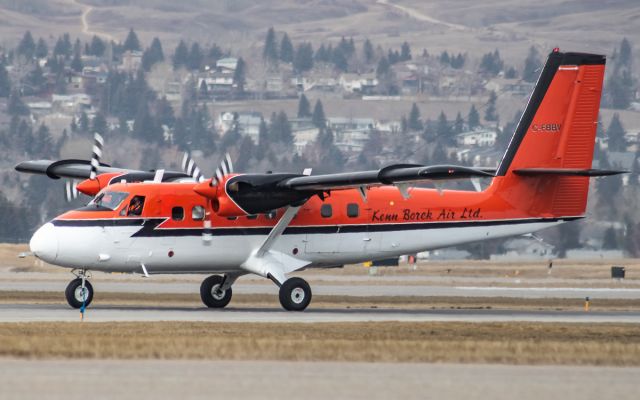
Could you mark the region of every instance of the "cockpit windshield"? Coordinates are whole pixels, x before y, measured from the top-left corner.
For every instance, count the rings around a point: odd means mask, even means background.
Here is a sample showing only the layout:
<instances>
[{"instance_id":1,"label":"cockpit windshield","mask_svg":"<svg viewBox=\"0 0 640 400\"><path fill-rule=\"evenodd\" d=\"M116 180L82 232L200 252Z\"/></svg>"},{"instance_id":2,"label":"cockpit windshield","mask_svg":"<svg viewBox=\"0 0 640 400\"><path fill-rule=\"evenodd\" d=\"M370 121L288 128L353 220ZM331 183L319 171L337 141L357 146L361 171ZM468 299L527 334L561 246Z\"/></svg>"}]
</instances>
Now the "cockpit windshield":
<instances>
[{"instance_id":1,"label":"cockpit windshield","mask_svg":"<svg viewBox=\"0 0 640 400\"><path fill-rule=\"evenodd\" d=\"M108 191L99 194L90 202L88 206L90 207L92 206L96 208L114 210L121 204L124 199L128 197L129 193L121 192Z\"/></svg>"}]
</instances>

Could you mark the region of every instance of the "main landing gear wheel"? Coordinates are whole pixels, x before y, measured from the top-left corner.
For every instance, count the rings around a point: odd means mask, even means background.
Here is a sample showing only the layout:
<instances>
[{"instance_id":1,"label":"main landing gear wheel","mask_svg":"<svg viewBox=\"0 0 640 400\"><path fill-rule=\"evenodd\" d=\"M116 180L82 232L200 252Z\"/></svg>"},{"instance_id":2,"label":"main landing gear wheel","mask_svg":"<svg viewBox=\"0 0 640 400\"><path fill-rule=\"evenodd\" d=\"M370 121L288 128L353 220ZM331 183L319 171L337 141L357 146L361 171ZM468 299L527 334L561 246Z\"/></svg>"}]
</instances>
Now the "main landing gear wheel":
<instances>
[{"instance_id":1,"label":"main landing gear wheel","mask_svg":"<svg viewBox=\"0 0 640 400\"><path fill-rule=\"evenodd\" d=\"M83 278L76 278L69 283L65 291L66 300L71 307L78 309L83 306L88 307L93 299L93 295L94 291L92 286L88 280L84 279L84 289L82 285Z\"/></svg>"},{"instance_id":2,"label":"main landing gear wheel","mask_svg":"<svg viewBox=\"0 0 640 400\"><path fill-rule=\"evenodd\" d=\"M295 277L285 281L280 288L279 293L279 299L283 308L289 311L304 311L310 302L312 295L310 285L303 279Z\"/></svg>"},{"instance_id":3,"label":"main landing gear wheel","mask_svg":"<svg viewBox=\"0 0 640 400\"><path fill-rule=\"evenodd\" d=\"M217 275L212 275L204 280L201 285L200 291L201 299L206 306L212 308L224 308L230 302L232 295L232 290L230 287L224 290L220 289L224 283L225 279L223 276Z\"/></svg>"}]
</instances>

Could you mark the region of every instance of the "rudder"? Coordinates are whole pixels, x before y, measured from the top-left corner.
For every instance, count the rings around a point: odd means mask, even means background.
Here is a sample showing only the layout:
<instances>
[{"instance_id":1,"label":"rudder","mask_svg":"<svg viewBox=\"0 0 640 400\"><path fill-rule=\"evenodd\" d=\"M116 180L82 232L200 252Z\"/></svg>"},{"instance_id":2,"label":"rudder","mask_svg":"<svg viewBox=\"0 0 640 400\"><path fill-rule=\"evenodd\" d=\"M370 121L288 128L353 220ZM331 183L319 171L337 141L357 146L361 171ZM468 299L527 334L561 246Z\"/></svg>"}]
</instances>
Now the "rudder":
<instances>
[{"instance_id":1,"label":"rudder","mask_svg":"<svg viewBox=\"0 0 640 400\"><path fill-rule=\"evenodd\" d=\"M521 204L530 216L555 217L579 216L585 213L593 154L605 65L605 56L582 53L561 53L555 50L549 56L514 134L497 170L496 189L506 201L512 204Z\"/></svg>"}]
</instances>

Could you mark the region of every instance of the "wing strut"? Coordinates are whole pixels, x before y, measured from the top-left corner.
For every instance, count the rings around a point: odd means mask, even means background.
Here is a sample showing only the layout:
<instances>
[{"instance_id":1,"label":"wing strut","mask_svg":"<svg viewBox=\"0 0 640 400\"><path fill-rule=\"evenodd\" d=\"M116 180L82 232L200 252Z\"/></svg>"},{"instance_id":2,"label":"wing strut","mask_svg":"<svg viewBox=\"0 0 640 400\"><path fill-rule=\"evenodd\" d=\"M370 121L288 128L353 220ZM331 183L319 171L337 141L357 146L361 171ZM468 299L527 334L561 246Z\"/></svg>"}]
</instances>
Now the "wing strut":
<instances>
[{"instance_id":1,"label":"wing strut","mask_svg":"<svg viewBox=\"0 0 640 400\"><path fill-rule=\"evenodd\" d=\"M302 205L288 207L283 215L271 231L260 247L249 256L240 266L247 271L273 280L276 284L281 285L286 279L286 274L299 269L311 263L308 261L293 257L287 254L277 251L271 249L295 216Z\"/></svg>"}]
</instances>

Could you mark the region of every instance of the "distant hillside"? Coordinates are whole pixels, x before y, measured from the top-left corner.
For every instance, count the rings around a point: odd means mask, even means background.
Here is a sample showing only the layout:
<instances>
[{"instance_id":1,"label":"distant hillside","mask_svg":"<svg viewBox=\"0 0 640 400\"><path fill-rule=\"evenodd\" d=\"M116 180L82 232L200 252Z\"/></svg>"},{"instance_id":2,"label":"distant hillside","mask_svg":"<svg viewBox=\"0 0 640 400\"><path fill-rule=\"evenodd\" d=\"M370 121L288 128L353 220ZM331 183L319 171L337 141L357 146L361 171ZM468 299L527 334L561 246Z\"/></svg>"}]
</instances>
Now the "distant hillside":
<instances>
[{"instance_id":1,"label":"distant hillside","mask_svg":"<svg viewBox=\"0 0 640 400\"><path fill-rule=\"evenodd\" d=\"M353 37L358 42L367 37L384 46L397 46L406 40L415 48L425 48L432 52L451 50L479 54L499 47L507 59L522 60L531 44L546 48L559 47L587 51L609 52L624 36L632 37L640 33L640 3L635 0L552 0L546 1L522 0L518 1L490 0L479 2L471 0L446 1L400 0L264 0L259 2L248 0L225 0L221 1L187 0L0 0L0 45L14 44L28 28L37 36L54 37L66 31L73 36L90 36L94 34L123 40L130 27L135 28L142 40L148 43L156 35L171 47L181 39L220 43L250 53L260 47L266 29L271 26L289 33L292 39L315 42L337 40L342 36Z\"/></svg>"}]
</instances>

